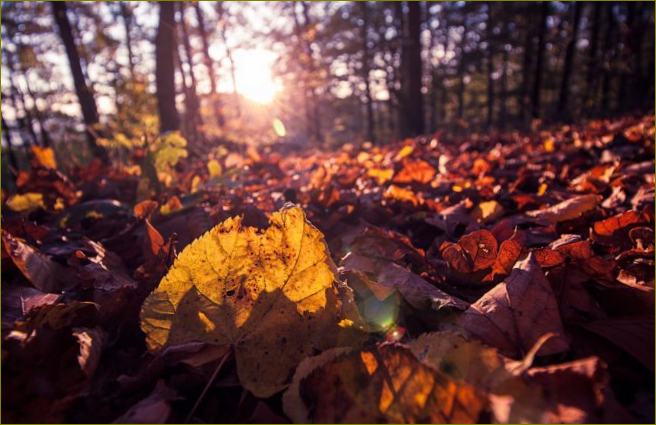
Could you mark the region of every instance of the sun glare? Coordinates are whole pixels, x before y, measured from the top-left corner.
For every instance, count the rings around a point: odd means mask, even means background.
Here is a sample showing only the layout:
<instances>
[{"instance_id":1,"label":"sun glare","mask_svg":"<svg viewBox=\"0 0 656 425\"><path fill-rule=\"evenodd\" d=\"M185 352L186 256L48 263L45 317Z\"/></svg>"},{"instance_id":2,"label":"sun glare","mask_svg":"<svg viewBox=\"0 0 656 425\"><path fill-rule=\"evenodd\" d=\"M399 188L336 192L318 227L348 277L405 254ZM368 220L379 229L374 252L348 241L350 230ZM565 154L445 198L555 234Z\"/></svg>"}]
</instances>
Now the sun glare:
<instances>
[{"instance_id":1,"label":"sun glare","mask_svg":"<svg viewBox=\"0 0 656 425\"><path fill-rule=\"evenodd\" d=\"M249 99L262 104L267 104L272 102L281 88L280 83L274 79L272 72L272 68L275 58L275 54L271 51L260 49L250 49L248 50L238 50L234 52L235 67L237 90L241 95Z\"/></svg>"}]
</instances>

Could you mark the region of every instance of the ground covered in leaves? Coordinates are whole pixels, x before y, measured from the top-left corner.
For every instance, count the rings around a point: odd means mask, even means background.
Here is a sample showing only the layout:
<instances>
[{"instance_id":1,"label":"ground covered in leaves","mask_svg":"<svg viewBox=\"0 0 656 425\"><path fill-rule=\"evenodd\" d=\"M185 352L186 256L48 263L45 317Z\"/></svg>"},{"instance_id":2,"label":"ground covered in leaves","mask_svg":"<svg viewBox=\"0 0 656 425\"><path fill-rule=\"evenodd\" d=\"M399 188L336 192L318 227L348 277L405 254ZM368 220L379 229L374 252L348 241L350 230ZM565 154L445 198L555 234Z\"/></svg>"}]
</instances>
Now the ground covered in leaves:
<instances>
[{"instance_id":1,"label":"ground covered in leaves","mask_svg":"<svg viewBox=\"0 0 656 425\"><path fill-rule=\"evenodd\" d=\"M125 167L106 167L97 162L63 174L47 151L35 150L31 171L18 174L17 193L2 193L2 422L10 422L524 422L654 422L654 119L649 116L590 122L578 127L558 127L532 133L444 134L382 146L346 146L335 152L277 146L255 149L222 149L212 160L187 159L157 199L138 199L140 176Z\"/></svg>"}]
</instances>

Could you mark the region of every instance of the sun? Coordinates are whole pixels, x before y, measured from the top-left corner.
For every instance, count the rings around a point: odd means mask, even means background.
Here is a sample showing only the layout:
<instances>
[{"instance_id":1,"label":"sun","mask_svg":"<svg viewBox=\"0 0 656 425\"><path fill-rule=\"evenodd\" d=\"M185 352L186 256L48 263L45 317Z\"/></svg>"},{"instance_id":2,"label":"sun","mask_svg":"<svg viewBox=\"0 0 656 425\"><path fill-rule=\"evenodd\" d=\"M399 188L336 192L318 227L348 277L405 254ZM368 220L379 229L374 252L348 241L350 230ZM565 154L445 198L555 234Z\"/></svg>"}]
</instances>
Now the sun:
<instances>
[{"instance_id":1,"label":"sun","mask_svg":"<svg viewBox=\"0 0 656 425\"><path fill-rule=\"evenodd\" d=\"M271 103L281 89L281 84L276 80L272 74L272 67L275 60L275 54L271 51L260 49L241 49L234 52L233 56L235 64L235 74L237 92L247 98L258 103L265 104Z\"/></svg>"}]
</instances>

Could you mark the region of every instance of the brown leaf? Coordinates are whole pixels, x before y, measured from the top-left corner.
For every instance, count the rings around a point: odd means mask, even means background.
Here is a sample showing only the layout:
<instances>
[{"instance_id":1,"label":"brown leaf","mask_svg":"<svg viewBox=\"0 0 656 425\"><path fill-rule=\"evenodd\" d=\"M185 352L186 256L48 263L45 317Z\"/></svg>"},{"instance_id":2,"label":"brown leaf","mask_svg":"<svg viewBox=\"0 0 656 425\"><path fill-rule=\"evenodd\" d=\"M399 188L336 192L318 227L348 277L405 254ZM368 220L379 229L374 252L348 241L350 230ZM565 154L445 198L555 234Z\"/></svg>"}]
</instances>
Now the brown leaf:
<instances>
[{"instance_id":1,"label":"brown leaf","mask_svg":"<svg viewBox=\"0 0 656 425\"><path fill-rule=\"evenodd\" d=\"M655 353L654 342L654 322L653 318L645 317L631 317L627 318L615 318L603 319L583 324L584 328L606 339L635 358L644 366L653 373L654 369L654 357Z\"/></svg>"},{"instance_id":2,"label":"brown leaf","mask_svg":"<svg viewBox=\"0 0 656 425\"><path fill-rule=\"evenodd\" d=\"M543 268L547 268L554 267L561 264L565 261L565 258L559 251L548 248L541 248L532 251L535 256L537 263Z\"/></svg>"},{"instance_id":3,"label":"brown leaf","mask_svg":"<svg viewBox=\"0 0 656 425\"><path fill-rule=\"evenodd\" d=\"M544 388L546 404L541 421L548 423L589 423L593 422L610 423L625 423L635 421L618 407L608 386L608 375L605 365L596 357L591 357L562 364L530 369L527 374L530 382L538 384Z\"/></svg>"},{"instance_id":4,"label":"brown leaf","mask_svg":"<svg viewBox=\"0 0 656 425\"><path fill-rule=\"evenodd\" d=\"M564 332L555 298L550 285L536 261L532 253L527 258L516 263L509 277L485 294L465 312L461 318L460 323L466 330L488 344L497 348L506 355L515 358L525 354L542 335L552 332L561 337L549 340L540 350L539 355L547 355L565 351L568 347L567 341L563 338Z\"/></svg>"},{"instance_id":5,"label":"brown leaf","mask_svg":"<svg viewBox=\"0 0 656 425\"><path fill-rule=\"evenodd\" d=\"M546 220L550 222L555 223L571 220L579 217L588 212L592 211L599 203L602 199L602 196L591 194L574 197L545 209L526 212L526 215L533 218Z\"/></svg>"},{"instance_id":6,"label":"brown leaf","mask_svg":"<svg viewBox=\"0 0 656 425\"><path fill-rule=\"evenodd\" d=\"M449 266L462 273L470 273L489 268L495 263L497 256L497 242L494 236L488 230L478 230L464 236L456 244L445 242L441 248L442 257L451 265Z\"/></svg>"},{"instance_id":7,"label":"brown leaf","mask_svg":"<svg viewBox=\"0 0 656 425\"><path fill-rule=\"evenodd\" d=\"M474 387L453 380L442 373L420 363L408 349L397 346L387 345L367 350L342 353L328 359L308 374L305 366L298 367L307 376L293 379L300 384L289 389L298 393L285 394L287 408L294 405L289 401L295 398L304 404L306 417L288 411L289 415L307 422L330 423L414 423L418 422L441 423L472 423L477 421L486 403L484 398Z\"/></svg>"}]
</instances>

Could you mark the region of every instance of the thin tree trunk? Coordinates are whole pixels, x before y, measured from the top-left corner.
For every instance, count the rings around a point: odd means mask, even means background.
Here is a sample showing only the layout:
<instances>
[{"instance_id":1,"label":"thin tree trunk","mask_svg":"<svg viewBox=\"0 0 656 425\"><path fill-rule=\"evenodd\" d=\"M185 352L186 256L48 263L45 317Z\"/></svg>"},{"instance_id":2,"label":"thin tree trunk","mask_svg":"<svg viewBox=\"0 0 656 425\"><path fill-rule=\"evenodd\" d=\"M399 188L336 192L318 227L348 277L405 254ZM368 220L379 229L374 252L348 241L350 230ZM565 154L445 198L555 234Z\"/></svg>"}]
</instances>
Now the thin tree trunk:
<instances>
[{"instance_id":1,"label":"thin tree trunk","mask_svg":"<svg viewBox=\"0 0 656 425\"><path fill-rule=\"evenodd\" d=\"M534 42L534 35L533 26L527 24L526 32L525 36L523 53L522 70L521 89L519 90L518 105L522 122L525 123L528 121L529 109L529 88L533 62L532 61ZM527 17L531 10L530 5L526 7Z\"/></svg>"},{"instance_id":2,"label":"thin tree trunk","mask_svg":"<svg viewBox=\"0 0 656 425\"><path fill-rule=\"evenodd\" d=\"M34 129L32 116L26 105L25 97L23 93L16 84L14 76L16 72L12 53L6 52L5 56L8 70L9 71L10 95L10 99L16 115L17 122L22 129L26 131L29 136L32 145L39 145L38 139ZM23 117L18 117L19 110L23 110ZM19 99L16 98L17 95Z\"/></svg>"},{"instance_id":3,"label":"thin tree trunk","mask_svg":"<svg viewBox=\"0 0 656 425\"><path fill-rule=\"evenodd\" d=\"M224 17L225 13L222 0L217 3L217 10L220 26L220 32L221 38L226 50L226 55L228 59L230 66L231 81L232 85L235 105L238 117L241 117L241 100L238 92L236 74L236 66L232 52L227 40L227 17Z\"/></svg>"},{"instance_id":4,"label":"thin tree trunk","mask_svg":"<svg viewBox=\"0 0 656 425\"><path fill-rule=\"evenodd\" d=\"M459 77L458 96L458 119L462 120L464 116L464 104L465 82L465 49L466 41L468 33L468 29L467 16L465 10L463 10L463 30L462 39L460 42L460 56L458 62L458 73Z\"/></svg>"},{"instance_id":5,"label":"thin tree trunk","mask_svg":"<svg viewBox=\"0 0 656 425\"><path fill-rule=\"evenodd\" d=\"M421 30L421 12L419 2L407 2L408 9L406 31L404 35L404 40L403 47L408 52L402 56L408 63L402 67L404 74L402 78L405 103L403 107L406 115L407 128L405 136L415 136L424 133L424 119L423 96L421 92L422 84L422 75L421 42L420 38Z\"/></svg>"},{"instance_id":6,"label":"thin tree trunk","mask_svg":"<svg viewBox=\"0 0 656 425\"><path fill-rule=\"evenodd\" d=\"M590 98L594 99L597 89L598 59L598 46L601 18L602 4L597 2L592 5L593 9L593 13L591 30L590 35L590 45L588 51L587 73L586 80L586 89L583 96L583 100L582 104L587 108Z\"/></svg>"},{"instance_id":7,"label":"thin tree trunk","mask_svg":"<svg viewBox=\"0 0 656 425\"><path fill-rule=\"evenodd\" d=\"M576 52L576 45L578 38L578 34L582 12L582 2L574 2L573 5L574 9L574 13L572 25L572 33L567 45L559 97L558 108L561 118L568 120L570 117L570 112L569 97L571 76Z\"/></svg>"},{"instance_id":8,"label":"thin tree trunk","mask_svg":"<svg viewBox=\"0 0 656 425\"><path fill-rule=\"evenodd\" d=\"M67 7L66 2L55 2L51 2L53 11L54 19L59 30L60 36L64 45L69 63L75 89L80 105L86 130L88 144L95 156L107 163L109 159L105 150L96 143L96 131L93 127L99 123L99 117L94 97L85 80L78 51L76 47L70 23L67 14Z\"/></svg>"},{"instance_id":9,"label":"thin tree trunk","mask_svg":"<svg viewBox=\"0 0 656 425\"><path fill-rule=\"evenodd\" d=\"M128 53L128 64L129 68L130 76L133 81L135 80L135 71L134 58L131 35L132 11L128 7L124 1L120 1L119 4L121 17L122 17L123 24L126 37L126 46Z\"/></svg>"},{"instance_id":10,"label":"thin tree trunk","mask_svg":"<svg viewBox=\"0 0 656 425\"><path fill-rule=\"evenodd\" d=\"M313 124L314 136L319 143L323 143L323 137L321 128L320 111L319 101L315 83L311 83L310 88L310 95L312 99ZM309 61L309 70L312 79L317 78L317 69L314 57L312 43L307 38L305 43ZM309 7L306 1L301 1L301 3L304 19L304 32L308 31L312 26L312 22L309 13Z\"/></svg>"},{"instance_id":11,"label":"thin tree trunk","mask_svg":"<svg viewBox=\"0 0 656 425\"><path fill-rule=\"evenodd\" d=\"M204 61L210 81L211 92L213 99L214 109L219 126L225 126L225 119L223 115L223 110L222 103L219 97L218 88L214 66L214 62L209 53L209 42L202 10L199 2L193 2L194 7L196 14L197 22L202 44Z\"/></svg>"},{"instance_id":12,"label":"thin tree trunk","mask_svg":"<svg viewBox=\"0 0 656 425\"><path fill-rule=\"evenodd\" d=\"M365 83L366 115L366 132L368 140L375 143L373 108L373 104L370 83L370 57L368 41L369 23L369 12L367 2L360 2L359 4L361 9L363 21L362 32L362 52L363 56L362 65L362 77Z\"/></svg>"},{"instance_id":13,"label":"thin tree trunk","mask_svg":"<svg viewBox=\"0 0 656 425\"><path fill-rule=\"evenodd\" d=\"M190 38L185 17L185 2L178 2L179 8L179 20L182 33L182 44L184 48L186 58L189 71L190 83L187 87L187 91L186 95L188 98L186 115L188 120L190 120L194 129L193 133L195 134L199 126L202 125L202 118L200 114L200 106L197 88L197 80L194 68L193 59L193 53L190 42Z\"/></svg>"},{"instance_id":14,"label":"thin tree trunk","mask_svg":"<svg viewBox=\"0 0 656 425\"><path fill-rule=\"evenodd\" d=\"M156 87L158 110L160 122L160 132L177 131L180 127L180 121L175 102L175 84L174 73L175 68L174 64L176 47L175 24L175 4L171 2L159 2L159 23L155 42L156 68L155 74L156 78Z\"/></svg>"},{"instance_id":15,"label":"thin tree trunk","mask_svg":"<svg viewBox=\"0 0 656 425\"><path fill-rule=\"evenodd\" d=\"M11 170L11 174L14 175L18 172L19 168L18 167L18 163L17 159L15 155L14 147L11 140L11 135L9 127L6 122L3 115L1 118L2 132L5 139L7 145L6 149Z\"/></svg>"},{"instance_id":16,"label":"thin tree trunk","mask_svg":"<svg viewBox=\"0 0 656 425\"><path fill-rule=\"evenodd\" d=\"M605 115L609 111L610 105L610 100L611 82L613 74L613 66L615 54L615 50L613 46L613 39L615 27L615 18L613 13L612 4L607 7L607 14L606 18L607 22L604 37L604 45L603 49L605 57L602 84L601 101L602 111Z\"/></svg>"},{"instance_id":17,"label":"thin tree trunk","mask_svg":"<svg viewBox=\"0 0 656 425\"><path fill-rule=\"evenodd\" d=\"M540 118L541 96L541 90L543 71L543 65L547 28L547 19L549 12L549 2L543 0L541 8L540 24L538 36L538 45L535 76L533 88L531 109L533 118Z\"/></svg>"},{"instance_id":18,"label":"thin tree trunk","mask_svg":"<svg viewBox=\"0 0 656 425\"><path fill-rule=\"evenodd\" d=\"M509 50L505 44L508 39L509 41L510 34L509 23L507 20L503 28L503 36L504 44L502 50L502 71L500 85L501 83L501 93L499 117L500 125L501 129L506 128L507 124L508 81Z\"/></svg>"},{"instance_id":19,"label":"thin tree trunk","mask_svg":"<svg viewBox=\"0 0 656 425\"><path fill-rule=\"evenodd\" d=\"M45 118L42 112L37 103L37 98L31 87L28 76L28 71L19 60L19 67L25 83L25 88L33 106L34 114L38 125L41 144L46 147L51 147L51 140L45 127Z\"/></svg>"},{"instance_id":20,"label":"thin tree trunk","mask_svg":"<svg viewBox=\"0 0 656 425\"><path fill-rule=\"evenodd\" d=\"M488 9L486 27L486 35L488 44L487 53L487 126L491 127L493 123L494 103L495 99L493 74L494 70L494 46L495 42L493 39L493 32L492 3L488 1L487 5Z\"/></svg>"}]
</instances>

